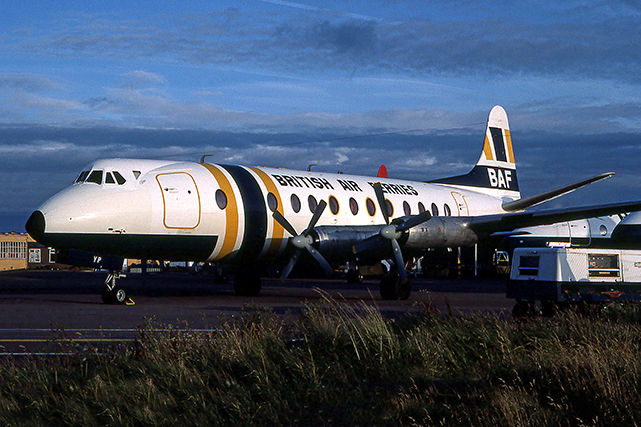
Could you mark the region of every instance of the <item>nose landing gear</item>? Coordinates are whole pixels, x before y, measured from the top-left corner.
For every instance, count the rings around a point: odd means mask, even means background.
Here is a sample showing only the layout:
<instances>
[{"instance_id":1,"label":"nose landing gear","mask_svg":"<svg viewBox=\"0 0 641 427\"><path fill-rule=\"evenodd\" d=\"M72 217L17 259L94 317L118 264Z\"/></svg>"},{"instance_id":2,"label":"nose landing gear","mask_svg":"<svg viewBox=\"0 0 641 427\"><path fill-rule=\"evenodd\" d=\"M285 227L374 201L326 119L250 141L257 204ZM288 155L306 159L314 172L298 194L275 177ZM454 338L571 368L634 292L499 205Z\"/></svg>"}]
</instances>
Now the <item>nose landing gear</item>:
<instances>
[{"instance_id":1,"label":"nose landing gear","mask_svg":"<svg viewBox=\"0 0 641 427\"><path fill-rule=\"evenodd\" d=\"M126 292L122 286L116 284L116 279L121 277L125 277L125 275L118 272L110 272L105 281L105 286L102 293L102 297L103 303L108 304L128 304L132 300L127 298Z\"/></svg>"}]
</instances>

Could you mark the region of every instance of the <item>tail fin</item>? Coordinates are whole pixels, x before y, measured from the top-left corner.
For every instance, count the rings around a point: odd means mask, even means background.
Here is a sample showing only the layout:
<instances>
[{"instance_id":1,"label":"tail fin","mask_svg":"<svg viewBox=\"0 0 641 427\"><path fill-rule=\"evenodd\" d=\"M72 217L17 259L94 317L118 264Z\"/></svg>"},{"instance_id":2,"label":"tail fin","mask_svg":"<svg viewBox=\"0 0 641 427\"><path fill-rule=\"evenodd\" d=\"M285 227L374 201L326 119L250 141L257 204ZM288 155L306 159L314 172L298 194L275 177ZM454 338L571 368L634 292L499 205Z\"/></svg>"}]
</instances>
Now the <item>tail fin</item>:
<instances>
[{"instance_id":1,"label":"tail fin","mask_svg":"<svg viewBox=\"0 0 641 427\"><path fill-rule=\"evenodd\" d=\"M465 188L497 197L515 200L520 198L515 162L507 115L504 109L500 106L494 106L490 112L487 123L483 149L479 160L475 166L468 174L431 181L432 183L443 184Z\"/></svg>"}]
</instances>

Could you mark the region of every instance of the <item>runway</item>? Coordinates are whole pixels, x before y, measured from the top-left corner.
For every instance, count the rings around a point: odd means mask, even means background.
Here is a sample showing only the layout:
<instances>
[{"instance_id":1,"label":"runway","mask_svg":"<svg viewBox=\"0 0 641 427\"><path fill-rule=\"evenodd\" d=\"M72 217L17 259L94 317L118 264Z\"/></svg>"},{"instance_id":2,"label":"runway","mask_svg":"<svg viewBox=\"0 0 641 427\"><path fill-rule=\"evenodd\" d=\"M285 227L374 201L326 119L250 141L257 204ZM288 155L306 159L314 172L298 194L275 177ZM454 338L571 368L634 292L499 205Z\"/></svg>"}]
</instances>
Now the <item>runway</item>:
<instances>
[{"instance_id":1,"label":"runway","mask_svg":"<svg viewBox=\"0 0 641 427\"><path fill-rule=\"evenodd\" d=\"M468 280L431 280L416 278L411 279L413 292L407 301L384 301L380 298L377 280L366 280L360 284L349 284L344 280L325 280L295 279L282 283L277 279L263 279L262 293L257 297L239 297L234 294L232 283L216 284L212 276L193 275L185 273L131 274L119 280L136 304L131 306L102 304L101 293L106 273L74 271L14 271L0 273L0 354L63 353L89 347L105 348L136 340L140 327L153 320L156 325L171 325L176 328L207 329L215 328L222 316L238 316L245 310L255 307L265 308L281 315L297 317L306 303L322 302L323 291L336 300L354 304L362 303L376 305L386 316L400 316L408 312L418 313L428 305L443 313L498 312L508 316L514 302L505 298L505 281Z\"/></svg>"}]
</instances>

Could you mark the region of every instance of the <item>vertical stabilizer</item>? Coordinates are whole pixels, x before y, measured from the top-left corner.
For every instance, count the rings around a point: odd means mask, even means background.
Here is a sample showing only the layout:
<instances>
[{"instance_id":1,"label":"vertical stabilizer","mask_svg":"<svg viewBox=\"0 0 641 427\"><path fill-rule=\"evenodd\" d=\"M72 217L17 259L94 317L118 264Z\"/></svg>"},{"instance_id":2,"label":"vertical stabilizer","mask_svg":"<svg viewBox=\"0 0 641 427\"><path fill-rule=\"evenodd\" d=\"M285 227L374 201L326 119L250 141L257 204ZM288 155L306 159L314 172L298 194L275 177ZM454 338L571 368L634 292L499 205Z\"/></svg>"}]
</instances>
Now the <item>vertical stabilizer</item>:
<instances>
[{"instance_id":1,"label":"vertical stabilizer","mask_svg":"<svg viewBox=\"0 0 641 427\"><path fill-rule=\"evenodd\" d=\"M520 198L515 161L507 115L504 109L500 106L495 106L490 112L487 123L485 136L481 155L476 165L468 174L432 181L432 183L443 184L464 188L498 197L515 200Z\"/></svg>"}]
</instances>

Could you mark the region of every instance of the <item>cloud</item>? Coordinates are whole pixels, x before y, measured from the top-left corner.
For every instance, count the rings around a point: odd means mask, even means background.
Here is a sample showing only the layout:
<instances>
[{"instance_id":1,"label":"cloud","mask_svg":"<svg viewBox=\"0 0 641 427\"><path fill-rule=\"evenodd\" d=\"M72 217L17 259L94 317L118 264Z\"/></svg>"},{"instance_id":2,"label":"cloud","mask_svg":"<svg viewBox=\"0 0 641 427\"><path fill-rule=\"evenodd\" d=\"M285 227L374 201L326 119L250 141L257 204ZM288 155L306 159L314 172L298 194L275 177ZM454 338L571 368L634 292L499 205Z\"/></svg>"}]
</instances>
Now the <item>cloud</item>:
<instances>
[{"instance_id":1,"label":"cloud","mask_svg":"<svg viewBox=\"0 0 641 427\"><path fill-rule=\"evenodd\" d=\"M476 5L455 5L450 14L437 13L438 8L425 8L420 15L392 21L357 19L320 11L287 8L268 14L239 9L233 14L223 11L174 17L168 27L166 16L158 15L142 20L95 17L54 23L29 36L6 40L2 45L2 52L16 54L61 55L129 60L139 58L167 63L180 62L195 64L260 66L266 69L305 73L313 69L351 74L357 66L362 70L386 70L406 76L448 75L511 75L518 74L582 76L623 79L638 82L641 69L638 47L641 43L641 34L636 30L641 22L640 13L629 13L630 5L617 13L617 8L609 7L609 14L600 13L608 6L604 4L592 10L578 7L579 3L572 3L561 11L542 10L536 15L521 15L487 11L475 15ZM504 9L520 11L509 4Z\"/></svg>"},{"instance_id":2,"label":"cloud","mask_svg":"<svg viewBox=\"0 0 641 427\"><path fill-rule=\"evenodd\" d=\"M29 92L38 92L49 91L60 87L61 83L51 78L42 75L17 73L0 73L0 88L10 88L22 90Z\"/></svg>"}]
</instances>

